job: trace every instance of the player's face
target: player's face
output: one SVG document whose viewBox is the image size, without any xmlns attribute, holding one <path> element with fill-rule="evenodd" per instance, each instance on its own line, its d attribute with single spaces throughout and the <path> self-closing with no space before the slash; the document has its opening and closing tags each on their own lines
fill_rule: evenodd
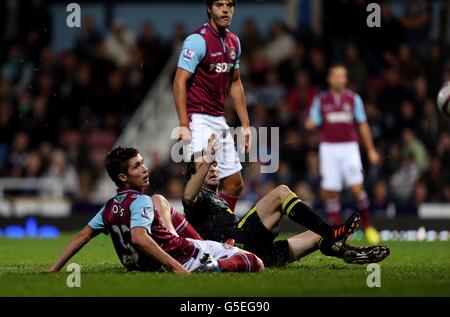
<svg viewBox="0 0 450 317">
<path fill-rule="evenodd" d="M 335 67 L 331 69 L 328 77 L 328 81 L 331 89 L 333 90 L 340 91 L 344 89 L 346 87 L 348 79 L 347 78 L 347 70 L 343 67 Z"/>
<path fill-rule="evenodd" d="M 231 24 L 232 18 L 234 11 L 234 6 L 233 1 L 225 0 L 218 0 L 213 3 L 212 7 L 208 9 L 214 24 L 219 28 L 223 29 L 228 28 Z"/>
<path fill-rule="evenodd" d="M 218 186 L 220 182 L 219 175 L 218 167 L 216 162 L 214 162 L 210 167 L 208 172 L 205 178 L 205 184 L 209 186 Z"/>
<path fill-rule="evenodd" d="M 128 161 L 129 165 L 126 177 L 125 183 L 129 185 L 130 187 L 135 188 L 146 188 L 149 184 L 149 173 L 148 169 L 144 163 L 143 157 L 139 154 Z"/>
</svg>

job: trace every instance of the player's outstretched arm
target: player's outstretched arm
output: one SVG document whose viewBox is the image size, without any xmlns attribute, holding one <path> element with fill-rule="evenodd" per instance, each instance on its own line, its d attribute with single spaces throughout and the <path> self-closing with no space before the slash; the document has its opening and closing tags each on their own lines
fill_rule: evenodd
<svg viewBox="0 0 450 317">
<path fill-rule="evenodd" d="M 199 193 L 205 180 L 207 174 L 212 163 L 201 162 L 196 173 L 192 175 L 185 187 L 183 198 L 186 204 L 191 206 L 195 204 Z"/>
<path fill-rule="evenodd" d="M 86 244 L 94 237 L 101 232 L 94 230 L 88 226 L 85 226 L 69 243 L 58 258 L 47 270 L 47 272 L 56 272 L 60 270 L 70 258 L 71 258 Z"/>
<path fill-rule="evenodd" d="M 169 267 L 174 273 L 179 274 L 190 274 L 190 272 L 185 268 L 177 261 L 162 249 L 148 234 L 145 228 L 141 227 L 136 227 L 131 230 L 132 240 L 133 245 L 149 256 L 155 259 L 160 263 L 165 266 Z"/>
<path fill-rule="evenodd" d="M 217 136 L 213 133 L 208 140 L 208 146 L 206 154 L 200 158 L 201 160 L 198 168 L 196 173 L 192 175 L 185 187 L 183 198 L 186 203 L 191 206 L 195 204 L 197 196 L 201 189 L 211 165 L 215 160 L 215 148 L 217 141 Z"/>
</svg>

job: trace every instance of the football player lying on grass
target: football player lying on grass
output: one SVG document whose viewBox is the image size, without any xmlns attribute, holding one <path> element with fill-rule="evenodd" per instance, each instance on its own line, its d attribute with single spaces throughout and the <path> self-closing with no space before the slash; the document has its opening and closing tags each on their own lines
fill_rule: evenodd
<svg viewBox="0 0 450 317">
<path fill-rule="evenodd" d="M 219 182 L 217 167 L 215 161 L 215 149 L 217 141 L 216 134 L 212 134 L 208 141 L 208 147 L 204 153 L 197 153 L 187 165 L 185 175 L 187 180 L 183 200 L 184 211 L 187 220 L 198 232 L 203 238 L 223 242 L 232 238 L 240 247 L 255 254 L 262 259 L 266 267 L 283 265 L 296 260 L 318 249 L 325 255 L 341 258 L 348 263 L 356 263 L 360 264 L 378 262 L 386 258 L 390 252 L 386 246 L 358 247 L 351 247 L 346 242 L 347 238 L 358 228 L 360 220 L 358 213 L 352 214 L 344 224 L 330 226 L 316 213 L 309 206 L 304 203 L 286 185 L 280 185 L 258 201 L 241 219 L 237 219 L 235 214 L 231 212 L 226 202 L 217 194 Z M 274 241 L 278 234 L 279 223 L 284 216 L 295 222 L 304 226 L 309 230 L 285 240 Z"/>
<path fill-rule="evenodd" d="M 111 234 L 113 245 L 121 262 L 128 270 L 153 271 L 170 270 L 178 274 L 188 274 L 193 271 L 206 272 L 258 272 L 264 269 L 263 262 L 254 254 L 230 245 L 212 241 L 194 239 L 181 237 L 170 231 L 163 225 L 158 211 L 155 207 L 151 198 L 141 192 L 149 185 L 149 172 L 142 157 L 136 149 L 118 147 L 109 153 L 105 161 L 107 172 L 118 188 L 115 196 L 108 200 L 92 220 L 69 243 L 55 262 L 48 268 L 46 272 L 55 272 L 61 269 L 68 260 L 93 238 L 102 232 Z"/>
</svg>

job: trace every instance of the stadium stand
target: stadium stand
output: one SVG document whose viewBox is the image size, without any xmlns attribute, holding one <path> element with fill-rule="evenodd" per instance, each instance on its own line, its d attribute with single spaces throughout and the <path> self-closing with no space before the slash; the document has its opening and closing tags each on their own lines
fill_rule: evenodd
<svg viewBox="0 0 450 317">
<path fill-rule="evenodd" d="M 422 203 L 450 203 L 450 121 L 439 114 L 434 100 L 442 83 L 450 80 L 450 8 L 446 5 L 432 5 L 426 0 L 414 0 L 409 5 L 396 1 L 382 1 L 382 32 L 376 28 L 357 33 L 349 20 L 365 23 L 365 1 L 323 1 L 323 19 L 321 35 L 303 24 L 288 29 L 283 21 L 274 21 L 267 32 L 262 32 L 253 19 L 248 19 L 241 30 L 235 30 L 240 36 L 243 49 L 241 68 L 252 126 L 280 127 L 280 168 L 276 174 L 259 174 L 258 164 L 246 165 L 243 172 L 245 183 L 243 197 L 250 205 L 281 182 L 295 189 L 304 200 L 319 207 L 318 139 L 317 134 L 305 132 L 304 122 L 315 94 L 325 87 L 327 65 L 336 60 L 342 60 L 350 70 L 351 87 L 362 95 L 377 148 L 382 155 L 382 165 L 365 169 L 367 185 L 375 216 L 388 217 L 390 208 L 394 205 L 397 214 L 416 215 Z M 171 101 L 171 78 L 175 62 L 169 58 L 177 54 L 177 44 L 187 31 L 178 24 L 178 38 L 162 39 L 153 31 L 151 23 L 143 24 L 140 33 L 132 33 L 122 21 L 111 22 L 107 33 L 99 31 L 93 18 L 85 18 L 81 35 L 70 50 L 56 53 L 51 46 L 52 28 L 48 1 L 33 1 L 0 3 L 0 115 L 0 175 L 2 179 L 0 197 L 33 196 L 43 186 L 18 186 L 7 179 L 58 178 L 64 198 L 74 203 L 95 203 L 110 189 L 101 186 L 103 157 L 117 143 L 123 142 L 146 150 L 151 162 L 151 191 L 161 193 L 174 200 L 182 196 L 182 166 L 167 159 L 171 144 L 169 133 L 176 110 Z M 229 114 L 229 126 L 237 125 L 237 117 Z"/>
</svg>

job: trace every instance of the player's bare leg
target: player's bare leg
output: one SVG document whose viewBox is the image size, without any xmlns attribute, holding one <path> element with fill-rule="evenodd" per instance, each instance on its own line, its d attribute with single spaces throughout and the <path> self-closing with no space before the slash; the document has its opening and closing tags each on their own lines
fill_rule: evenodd
<svg viewBox="0 0 450 317">
<path fill-rule="evenodd" d="M 257 202 L 255 208 L 261 221 L 266 228 L 273 232 L 277 232 L 279 224 L 285 213 L 289 218 L 295 222 L 302 224 L 308 228 L 314 228 L 316 232 L 309 230 L 288 239 L 287 242 L 283 241 L 275 241 L 274 248 L 278 256 L 284 259 L 280 262 L 288 263 L 294 259 L 298 259 L 307 255 L 319 249 L 326 255 L 332 256 L 341 257 L 345 254 L 347 247 L 345 243 L 346 239 L 357 227 L 359 223 L 359 216 L 353 214 L 344 225 L 338 226 L 330 226 L 318 215 L 309 207 L 302 202 L 286 185 L 280 185 Z M 346 262 L 351 263 L 363 263 L 360 261 L 375 261 L 376 259 L 367 255 L 375 252 L 370 248 L 352 248 L 352 253 L 347 254 Z M 338 243 L 338 249 L 334 249 Z"/>
<path fill-rule="evenodd" d="M 280 221 L 284 215 L 281 210 L 283 201 L 293 192 L 286 185 L 280 185 L 258 201 L 255 207 L 259 217 L 264 226 L 273 232 L 277 232 Z M 298 259 L 309 254 L 310 253 L 318 250 L 321 236 L 309 230 L 294 236 L 287 239 L 288 244 L 289 256 L 293 259 Z"/>
<path fill-rule="evenodd" d="M 353 264 L 364 264 L 380 262 L 389 256 L 390 252 L 389 248 L 385 246 L 371 246 L 353 247 L 346 245 L 346 251 L 343 253 L 342 258 L 346 263 Z M 293 260 L 298 260 L 319 249 L 321 237 L 312 231 L 308 230 L 300 234 L 291 237 L 287 240 L 288 244 L 289 255 L 291 259 L 289 262 Z"/>
<path fill-rule="evenodd" d="M 282 213 L 281 208 L 282 202 L 284 198 L 288 196 L 291 192 L 289 188 L 284 185 L 280 185 L 271 191 L 257 202 L 255 206 L 259 217 L 264 226 L 271 231 L 275 233 L 278 229 L 278 226 L 284 214 Z"/>
<path fill-rule="evenodd" d="M 228 204 L 233 213 L 235 208 L 236 203 L 240 196 L 243 189 L 244 185 L 242 177 L 241 172 L 237 172 L 222 179 L 221 182 L 221 189 L 220 197 L 224 199 Z"/>
<path fill-rule="evenodd" d="M 369 213 L 369 201 L 366 193 L 362 184 L 356 184 L 358 185 L 353 185 L 349 187 L 349 188 L 356 203 L 357 208 L 360 213 L 362 220 L 362 224 L 363 228 L 365 228 L 372 225 Z"/>
<path fill-rule="evenodd" d="M 319 235 L 332 244 L 336 241 L 340 241 L 344 243 L 349 234 L 353 233 L 359 224 L 359 218 L 356 214 L 351 216 L 345 224 L 340 226 L 331 226 L 318 214 L 307 205 L 300 200 L 286 185 L 280 185 L 258 201 L 255 207 L 256 211 L 264 226 L 272 232 L 276 232 L 281 218 L 285 215 L 294 222 L 304 225 L 305 227 Z"/>
<path fill-rule="evenodd" d="M 159 212 L 161 220 L 166 228 L 175 235 L 187 238 L 195 239 L 199 240 L 203 240 L 199 233 L 190 225 L 186 218 L 175 210 L 173 208 L 164 196 L 156 194 L 152 196 L 152 198 L 155 208 Z"/>
<path fill-rule="evenodd" d="M 325 210 L 330 224 L 337 224 L 341 222 L 341 213 L 340 194 L 339 192 L 322 189 L 321 192 L 321 196 L 323 201 L 325 205 Z"/>
<path fill-rule="evenodd" d="M 372 222 L 370 218 L 370 210 L 369 212 L 370 205 L 368 197 L 366 193 L 362 184 L 358 184 L 356 185 L 350 186 L 350 190 L 355 200 L 357 209 L 361 216 L 362 220 L 362 225 L 364 229 L 366 238 L 370 244 L 374 245 L 379 244 L 380 240 L 379 234 L 378 234 L 377 230 L 373 227 Z"/>
<path fill-rule="evenodd" d="M 288 240 L 289 250 L 291 257 L 295 259 L 299 259 L 319 249 L 319 242 L 321 238 L 319 235 L 309 230 L 307 231 L 289 238 Z"/>
<path fill-rule="evenodd" d="M 380 262 L 389 256 L 390 252 L 389 248 L 385 246 L 369 246 L 355 247 L 347 246 L 342 258 L 346 263 L 353 264 L 364 264 Z M 288 239 L 289 253 L 292 258 L 298 260 L 303 257 L 304 257 L 317 250 L 319 247 L 321 237 L 315 233 L 310 230 L 294 236 Z"/>
<path fill-rule="evenodd" d="M 171 217 L 171 206 L 170 204 L 164 196 L 157 194 L 151 196 L 155 209 L 157 210 L 160 216 L 160 218 L 165 227 L 172 233 L 177 236 L 179 236 L 178 235 L 172 222 Z"/>
</svg>

